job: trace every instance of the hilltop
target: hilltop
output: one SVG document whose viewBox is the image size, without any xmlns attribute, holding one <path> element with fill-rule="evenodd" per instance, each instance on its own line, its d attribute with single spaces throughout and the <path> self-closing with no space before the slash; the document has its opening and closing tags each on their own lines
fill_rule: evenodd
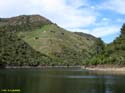
<svg viewBox="0 0 125 93">
<path fill-rule="evenodd" d="M 48 24 L 52 24 L 52 22 L 51 21 L 47 19 L 42 16 L 38 15 L 22 15 L 20 16 L 8 18 L 0 18 L 0 28 L 1 32 L 3 30 L 16 31 L 20 31 L 18 30 L 22 31 L 25 31 L 35 29 L 37 29 L 43 26 Z"/>
<path fill-rule="evenodd" d="M 82 65 L 90 58 L 96 53 L 96 47 L 99 46 L 98 44 L 99 39 L 87 34 L 81 33 L 76 33 L 68 31 L 51 22 L 51 21 L 39 15 L 23 15 L 19 16 L 10 18 L 0 18 L 0 59 L 1 65 L 8 65 L 21 66 L 25 65 L 36 66 L 41 65 L 45 66 L 46 65 Z"/>
</svg>

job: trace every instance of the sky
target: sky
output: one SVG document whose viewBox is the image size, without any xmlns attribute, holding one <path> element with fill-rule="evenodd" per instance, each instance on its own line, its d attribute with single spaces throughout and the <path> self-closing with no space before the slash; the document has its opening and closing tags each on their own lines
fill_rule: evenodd
<svg viewBox="0 0 125 93">
<path fill-rule="evenodd" d="M 125 0 L 0 0 L 0 16 L 1 18 L 5 18 L 14 16 L 23 15 L 38 14 L 43 16 L 49 19 L 53 22 L 66 29 L 70 31 L 81 32 L 87 33 L 101 38 L 104 42 L 108 43 L 112 42 L 115 38 L 119 36 L 120 32 L 120 29 L 125 21 Z"/>
</svg>

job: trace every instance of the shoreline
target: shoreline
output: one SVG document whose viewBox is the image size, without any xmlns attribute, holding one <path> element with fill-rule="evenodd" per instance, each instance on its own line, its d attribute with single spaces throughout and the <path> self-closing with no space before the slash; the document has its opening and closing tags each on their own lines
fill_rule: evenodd
<svg viewBox="0 0 125 93">
<path fill-rule="evenodd" d="M 95 65 L 97 66 L 92 65 L 90 66 L 7 66 L 4 68 L 0 68 L 3 69 L 27 69 L 31 68 L 29 69 L 33 68 L 31 69 L 36 68 L 42 69 L 45 68 L 78 68 L 92 72 L 98 73 L 98 71 L 101 75 L 101 73 L 104 74 L 102 73 L 115 74 L 124 74 L 125 76 L 125 66 L 113 65 Z"/>
<path fill-rule="evenodd" d="M 82 66 L 81 68 L 92 72 L 96 72 L 101 74 L 105 73 L 110 74 L 124 74 L 125 76 L 125 66 L 113 65 L 99 65 L 95 66 Z"/>
<path fill-rule="evenodd" d="M 10 68 L 14 69 L 18 68 L 16 69 L 20 68 L 24 69 L 23 68 L 25 69 L 32 68 L 71 68 L 75 67 L 78 68 L 76 67 L 81 68 L 81 66 L 7 66 L 3 69 L 12 69 Z"/>
</svg>

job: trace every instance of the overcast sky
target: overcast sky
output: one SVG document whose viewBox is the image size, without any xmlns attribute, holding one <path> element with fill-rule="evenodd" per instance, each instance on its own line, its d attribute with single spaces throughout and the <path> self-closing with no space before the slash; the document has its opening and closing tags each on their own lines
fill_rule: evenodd
<svg viewBox="0 0 125 93">
<path fill-rule="evenodd" d="M 125 0 L 0 0 L 0 17 L 9 17 L 27 14 L 39 14 L 49 19 L 60 26 L 68 30 L 73 31 L 88 33 L 93 35 L 97 37 L 101 37 L 104 41 L 108 43 L 110 42 L 119 35 L 121 26 L 125 21 Z"/>
</svg>

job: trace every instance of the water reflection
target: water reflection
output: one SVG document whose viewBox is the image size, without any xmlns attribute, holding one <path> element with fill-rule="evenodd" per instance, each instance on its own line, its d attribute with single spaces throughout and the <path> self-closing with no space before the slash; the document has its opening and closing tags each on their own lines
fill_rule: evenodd
<svg viewBox="0 0 125 93">
<path fill-rule="evenodd" d="M 57 68 L 55 69 L 19 69 L 13 70 L 15 69 L 0 70 L 0 88 L 3 89 L 21 89 L 22 93 L 125 93 L 125 76 L 123 75 L 99 75 L 95 73 L 91 73 L 87 71 L 79 69 L 71 68 L 73 69 L 68 68 L 63 69 Z"/>
</svg>

